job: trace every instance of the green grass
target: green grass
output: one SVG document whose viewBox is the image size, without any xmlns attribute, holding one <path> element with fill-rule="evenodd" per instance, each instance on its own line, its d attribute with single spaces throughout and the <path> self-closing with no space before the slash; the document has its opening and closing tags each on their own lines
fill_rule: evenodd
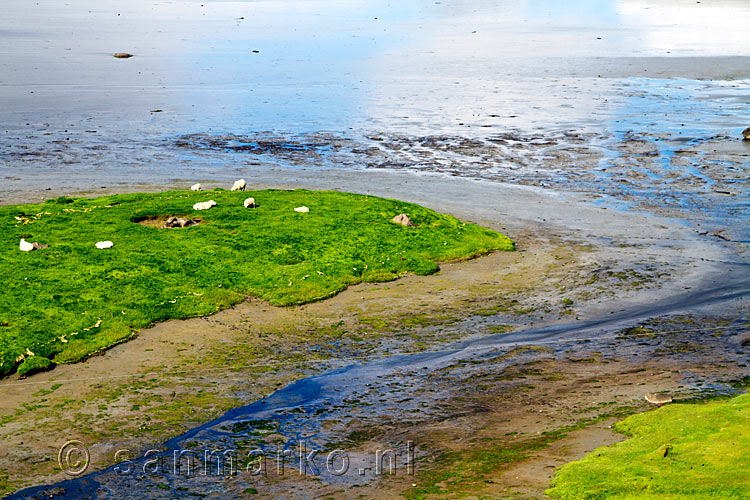
<svg viewBox="0 0 750 500">
<path fill-rule="evenodd" d="M 606 500 L 750 499 L 750 393 L 729 400 L 699 404 L 671 404 L 650 412 L 631 416 L 616 425 L 615 429 L 629 436 L 628 440 L 596 450 L 579 461 L 565 465 L 557 471 L 552 488 L 546 492 L 550 497 L 568 500 Z"/>
<path fill-rule="evenodd" d="M 190 192 L 138 193 L 95 198 L 60 198 L 41 204 L 0 207 L 0 268 L 5 286 L 0 299 L 0 377 L 13 372 L 26 357 L 54 359 L 56 364 L 74 362 L 131 337 L 136 330 L 164 320 L 209 315 L 254 295 L 279 306 L 299 304 L 328 298 L 354 283 L 392 280 L 405 273 L 427 275 L 438 271 L 437 262 L 473 257 L 495 250 L 512 250 L 515 244 L 504 235 L 410 203 L 338 192 L 264 190 L 252 192 Z M 149 227 L 132 221 L 161 214 L 203 218 L 201 225 L 176 229 Z M 25 253 L 17 248 L 21 237 L 50 247 Z M 405 227 L 389 222 L 398 213 L 408 213 L 418 227 Z M 206 211 L 192 211 L 193 203 L 213 199 L 219 205 Z M 95 248 L 96 241 L 113 240 L 114 248 L 103 250 Z M 244 209 L 243 199 L 254 196 L 259 208 Z M 292 208 L 303 205 L 310 207 L 310 214 L 297 214 Z"/>
</svg>

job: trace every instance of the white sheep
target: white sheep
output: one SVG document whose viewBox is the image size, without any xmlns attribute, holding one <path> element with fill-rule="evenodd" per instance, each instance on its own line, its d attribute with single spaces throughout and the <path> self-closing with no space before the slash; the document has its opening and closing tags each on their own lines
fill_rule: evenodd
<svg viewBox="0 0 750 500">
<path fill-rule="evenodd" d="M 102 241 L 98 242 L 95 244 L 96 248 L 101 249 L 107 249 L 113 247 L 113 242 L 108 240 L 106 241 Z"/>
<path fill-rule="evenodd" d="M 244 179 L 240 179 L 236 181 L 235 181 L 231 189 L 231 191 L 244 191 L 246 188 L 247 183 Z"/>
<path fill-rule="evenodd" d="M 31 243 L 27 242 L 22 238 L 20 241 L 20 245 L 19 247 L 21 251 L 28 252 L 34 250 L 34 245 Z"/>
<path fill-rule="evenodd" d="M 213 206 L 216 206 L 216 202 L 213 200 L 208 200 L 210 201 L 196 203 L 193 205 L 193 209 L 196 210 L 205 210 L 209 209 Z"/>
<path fill-rule="evenodd" d="M 256 205 L 254 198 L 251 197 L 244 200 L 244 207 L 247 208 L 254 208 Z"/>
<path fill-rule="evenodd" d="M 191 191 L 201 191 L 202 187 L 200 183 L 196 183 L 190 187 Z"/>
<path fill-rule="evenodd" d="M 294 211 L 300 213 L 307 213 L 310 211 L 308 207 L 304 206 L 300 206 L 302 207 L 298 207 L 294 208 Z"/>
</svg>

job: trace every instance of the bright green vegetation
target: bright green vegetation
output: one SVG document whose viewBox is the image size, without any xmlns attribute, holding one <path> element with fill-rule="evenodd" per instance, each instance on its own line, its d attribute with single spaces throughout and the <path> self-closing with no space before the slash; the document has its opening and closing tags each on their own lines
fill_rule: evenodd
<svg viewBox="0 0 750 500">
<path fill-rule="evenodd" d="M 596 450 L 579 461 L 565 465 L 558 470 L 548 495 L 554 498 L 569 499 L 645 500 L 650 499 L 750 499 L 750 394 L 746 394 L 730 400 L 698 404 L 671 404 L 650 412 L 634 415 L 617 424 L 614 429 L 632 437 L 625 441 Z"/>
<path fill-rule="evenodd" d="M 439 270 L 436 262 L 474 257 L 495 250 L 512 250 L 515 244 L 504 235 L 413 204 L 367 196 L 333 192 L 264 190 L 252 192 L 188 192 L 140 193 L 94 198 L 61 198 L 41 204 L 0 207 L 0 271 L 4 278 L 4 292 L 0 297 L 0 376 L 10 374 L 23 362 L 29 369 L 38 370 L 46 357 L 58 364 L 77 361 L 132 336 L 136 330 L 169 319 L 209 315 L 254 295 L 279 306 L 299 304 L 328 298 L 354 283 L 392 280 L 405 273 L 430 274 Z M 184 228 L 164 229 L 156 222 L 171 216 L 203 219 L 200 225 Z M 19 251 L 20 238 L 50 246 L 30 252 Z M 398 214 L 406 212 L 418 227 L 406 227 L 390 222 Z M 192 211 L 192 204 L 213 199 L 218 205 L 208 210 Z M 253 196 L 259 207 L 245 210 L 242 200 Z M 114 248 L 99 250 L 94 243 L 107 240 L 114 241 Z M 311 213 L 296 213 L 293 207 L 308 206 Z"/>
<path fill-rule="evenodd" d="M 17 373 L 21 376 L 25 376 L 44 371 L 51 369 L 54 363 L 45 357 L 39 356 L 34 356 L 32 357 L 26 357 L 17 369 Z"/>
</svg>

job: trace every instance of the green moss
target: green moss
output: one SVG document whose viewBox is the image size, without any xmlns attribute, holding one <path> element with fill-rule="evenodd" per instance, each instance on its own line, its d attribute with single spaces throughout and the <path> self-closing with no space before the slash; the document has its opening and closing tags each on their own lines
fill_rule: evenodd
<svg viewBox="0 0 750 500">
<path fill-rule="evenodd" d="M 654 338 L 657 336 L 656 331 L 652 329 L 644 326 L 638 326 L 636 327 L 628 328 L 622 332 L 624 336 L 629 337 L 650 338 Z"/>
<path fill-rule="evenodd" d="M 40 396 L 45 396 L 50 394 L 62 386 L 62 384 L 58 383 L 54 383 L 49 389 L 45 389 L 43 388 L 33 394 L 33 396 L 42 397 Z"/>
<path fill-rule="evenodd" d="M 73 203 L 74 201 L 73 199 L 68 197 L 63 196 L 59 196 L 61 197 L 46 200 L 45 203 L 64 204 Z"/>
<path fill-rule="evenodd" d="M 490 333 L 495 334 L 499 334 L 508 333 L 514 330 L 514 326 L 506 324 L 497 324 L 493 325 L 489 325 L 487 328 Z"/>
<path fill-rule="evenodd" d="M 513 242 L 501 234 L 413 204 L 367 196 L 334 192 L 265 190 L 252 192 L 189 192 L 137 193 L 88 199 L 80 198 L 41 204 L 0 207 L 0 269 L 5 279 L 5 292 L 0 298 L 0 375 L 12 374 L 26 349 L 59 363 L 75 362 L 133 336 L 137 330 L 165 320 L 209 315 L 254 295 L 280 307 L 325 299 L 358 282 L 391 280 L 406 273 L 431 274 L 438 270 L 437 262 L 469 258 L 497 250 L 514 250 Z M 202 218 L 201 225 L 176 230 L 135 223 L 172 215 Z M 22 252 L 17 248 L 21 237 L 50 246 L 41 250 Z M 398 213 L 408 213 L 418 227 L 403 227 L 389 221 Z M 218 204 L 208 211 L 193 212 L 192 204 L 213 199 Z M 251 195 L 260 203 L 257 209 L 244 209 L 242 201 Z M 95 242 L 113 240 L 113 249 L 97 250 Z M 310 207 L 310 213 L 298 214 L 292 208 L 303 205 Z"/>
<path fill-rule="evenodd" d="M 18 485 L 11 483 L 7 474 L 0 474 L 0 495 L 3 495 L 11 493 L 16 489 L 18 489 Z"/>
<path fill-rule="evenodd" d="M 52 369 L 54 365 L 49 359 L 39 356 L 34 356 L 23 359 L 24 360 L 17 369 L 17 373 L 22 377 L 31 375 L 35 373 L 46 371 Z"/>
<path fill-rule="evenodd" d="M 617 424 L 614 428 L 632 438 L 625 441 L 596 450 L 579 461 L 565 465 L 558 470 L 548 495 L 560 499 L 613 499 L 634 500 L 664 498 L 669 499 L 750 499 L 750 456 L 747 452 L 750 447 L 750 393 L 729 400 L 699 404 L 671 404 L 652 411 L 632 416 Z"/>
</svg>

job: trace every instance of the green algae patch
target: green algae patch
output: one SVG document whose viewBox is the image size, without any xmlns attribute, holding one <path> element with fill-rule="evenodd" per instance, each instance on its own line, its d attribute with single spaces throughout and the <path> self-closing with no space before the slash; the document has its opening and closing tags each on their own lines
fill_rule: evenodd
<svg viewBox="0 0 750 500">
<path fill-rule="evenodd" d="M 613 445 L 597 449 L 579 461 L 570 463 L 558 469 L 551 489 L 545 493 L 553 498 L 574 500 L 718 499 L 750 499 L 750 453 L 750 393 L 729 400 L 699 404 L 671 404 L 649 412 L 631 416 L 615 425 L 616 430 L 627 435 L 630 439 Z"/>
<path fill-rule="evenodd" d="M 17 373 L 22 377 L 29 376 L 35 373 L 46 371 L 52 369 L 54 365 L 49 359 L 40 356 L 26 357 L 18 368 Z"/>
<path fill-rule="evenodd" d="M 514 250 L 514 243 L 504 235 L 410 203 L 347 193 L 299 190 L 264 190 L 248 192 L 189 192 L 137 193 L 94 198 L 58 198 L 45 203 L 0 207 L 0 269 L 6 285 L 0 300 L 0 376 L 14 372 L 23 361 L 37 356 L 59 363 L 75 362 L 132 337 L 137 330 L 165 320 L 209 315 L 254 295 L 280 307 L 326 299 L 355 283 L 393 280 L 407 272 L 426 276 L 439 270 L 438 262 L 470 258 L 498 250 Z M 170 217 L 201 219 L 199 223 L 188 227 L 164 228 L 164 222 Z M 20 238 L 49 246 L 25 253 L 19 249 Z M 405 212 L 417 226 L 407 227 L 391 222 L 392 217 Z M 194 211 L 193 204 L 214 200 L 216 205 L 208 210 Z M 244 208 L 243 201 L 250 196 L 256 199 L 257 208 Z M 113 241 L 112 248 L 98 249 L 96 242 Z M 294 207 L 309 206 L 309 213 L 297 213 Z"/>
</svg>

